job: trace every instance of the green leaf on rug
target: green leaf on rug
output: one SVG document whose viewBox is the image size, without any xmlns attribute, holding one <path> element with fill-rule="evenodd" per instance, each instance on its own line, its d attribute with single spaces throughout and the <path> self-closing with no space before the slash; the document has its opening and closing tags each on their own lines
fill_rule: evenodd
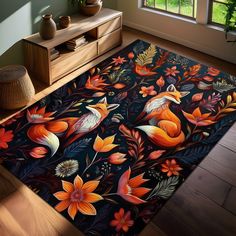
<svg viewBox="0 0 236 236">
<path fill-rule="evenodd" d="M 148 200 L 154 197 L 157 197 L 165 199 L 169 198 L 175 190 L 176 188 L 176 186 L 179 182 L 179 177 L 177 176 L 173 176 L 175 177 L 170 177 L 167 179 L 163 180 L 156 185 L 156 186 L 146 200 Z"/>
</svg>

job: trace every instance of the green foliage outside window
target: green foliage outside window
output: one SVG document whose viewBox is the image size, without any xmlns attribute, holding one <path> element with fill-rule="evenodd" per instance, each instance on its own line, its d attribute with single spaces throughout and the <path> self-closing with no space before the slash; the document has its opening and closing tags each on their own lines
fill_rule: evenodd
<svg viewBox="0 0 236 236">
<path fill-rule="evenodd" d="M 177 14 L 189 17 L 196 17 L 196 4 L 197 0 L 145 0 L 144 2 L 144 6 L 157 9 L 166 11 L 168 12 Z"/>
<path fill-rule="evenodd" d="M 234 40 L 228 39 L 228 33 L 231 31 L 236 31 L 236 0 L 211 0 L 210 4 L 209 21 L 211 23 L 220 25 L 224 26 L 227 41 L 234 42 L 236 41 L 236 40 Z M 159 10 L 162 10 L 179 15 L 195 18 L 196 18 L 197 4 L 197 0 L 144 0 L 143 5 L 147 7 Z"/>
<path fill-rule="evenodd" d="M 236 0 L 228 0 L 227 3 L 227 9 L 225 19 L 225 25 L 226 39 L 230 42 L 236 42 L 236 39 L 232 40 L 228 40 L 228 33 L 231 31 L 236 31 Z"/>
</svg>

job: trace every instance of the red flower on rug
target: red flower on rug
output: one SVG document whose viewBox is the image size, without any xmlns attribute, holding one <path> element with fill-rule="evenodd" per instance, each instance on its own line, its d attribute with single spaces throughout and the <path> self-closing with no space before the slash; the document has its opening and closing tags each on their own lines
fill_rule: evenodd
<svg viewBox="0 0 236 236">
<path fill-rule="evenodd" d="M 197 126 L 207 126 L 212 124 L 215 123 L 212 119 L 214 118 L 209 116 L 212 114 L 210 113 L 208 113 L 202 114 L 199 107 L 195 109 L 192 114 L 182 111 L 187 120 L 193 124 Z"/>
<path fill-rule="evenodd" d="M 168 160 L 166 160 L 164 164 L 161 165 L 162 167 L 161 171 L 168 174 L 166 175 L 169 177 L 173 175 L 179 175 L 179 171 L 180 171 L 183 169 L 177 164 L 175 159 L 170 160 L 172 161 Z"/>
<path fill-rule="evenodd" d="M 134 57 L 134 53 L 132 52 L 131 51 L 128 55 L 129 60 L 130 59 L 133 59 Z"/>
<path fill-rule="evenodd" d="M 166 74 L 164 75 L 169 76 L 175 76 L 179 73 L 181 72 L 179 71 L 178 71 L 176 66 L 174 66 L 170 68 L 166 68 L 165 72 Z"/>
<path fill-rule="evenodd" d="M 47 150 L 45 147 L 36 147 L 32 149 L 30 153 L 31 156 L 35 158 L 44 158 L 48 151 Z"/>
<path fill-rule="evenodd" d="M 122 59 L 119 55 L 117 58 L 112 58 L 113 61 L 111 62 L 115 64 L 115 66 L 120 64 L 124 64 L 122 63 L 127 62 L 127 60 L 124 60 L 126 59 L 122 57 Z"/>
<path fill-rule="evenodd" d="M 131 171 L 130 167 L 128 170 L 124 172 L 120 178 L 118 185 L 118 189 L 117 193 L 124 199 L 129 202 L 135 204 L 141 204 L 146 202 L 146 201 L 141 199 L 144 195 L 148 193 L 151 189 L 143 187 L 140 187 L 142 184 L 150 180 L 146 179 L 144 179 L 143 176 L 145 174 L 141 174 L 130 179 Z"/>
<path fill-rule="evenodd" d="M 215 76 L 219 75 L 220 71 L 218 69 L 211 67 L 209 67 L 208 70 L 208 74 L 214 76 Z"/>
<path fill-rule="evenodd" d="M 129 232 L 128 231 L 131 226 L 133 226 L 134 222 L 135 221 L 131 220 L 131 212 L 129 211 L 125 212 L 123 208 L 119 208 L 121 209 L 119 211 L 114 213 L 114 219 L 110 223 L 111 226 L 115 227 L 116 231 L 119 232 L 122 230 L 125 232 Z"/>
<path fill-rule="evenodd" d="M 202 65 L 199 64 L 195 65 L 189 68 L 189 74 L 190 76 L 194 76 L 198 73 L 201 68 L 201 66 Z"/>
<path fill-rule="evenodd" d="M 5 130 L 5 128 L 0 128 L 0 149 L 3 148 L 3 149 L 7 149 L 8 147 L 8 143 L 13 140 L 14 134 L 13 136 L 13 132 L 12 130 L 8 131 Z"/>
<path fill-rule="evenodd" d="M 87 80 L 86 85 L 85 83 L 85 88 L 92 90 L 98 90 L 103 91 L 106 86 L 108 86 L 108 84 L 103 82 L 106 80 L 104 79 L 100 75 L 96 75 L 92 77 L 90 79 L 90 76 Z"/>
<path fill-rule="evenodd" d="M 154 90 L 154 86 L 150 86 L 148 87 L 142 86 L 140 92 L 138 93 L 142 94 L 142 97 L 147 97 L 149 95 L 153 96 L 157 94 L 158 93 Z"/>
</svg>

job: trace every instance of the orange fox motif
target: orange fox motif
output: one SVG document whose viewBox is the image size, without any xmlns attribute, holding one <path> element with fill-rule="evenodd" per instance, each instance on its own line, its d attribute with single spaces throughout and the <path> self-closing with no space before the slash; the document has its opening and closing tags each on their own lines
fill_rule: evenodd
<svg viewBox="0 0 236 236">
<path fill-rule="evenodd" d="M 107 100 L 106 97 L 102 99 L 95 105 L 90 105 L 86 107 L 89 111 L 89 112 L 85 114 L 78 118 L 76 117 L 72 117 L 64 118 L 35 125 L 30 127 L 27 133 L 28 137 L 34 142 L 39 144 L 44 145 L 49 147 L 51 151 L 51 156 L 53 156 L 59 148 L 60 142 L 58 137 L 64 137 L 68 140 L 65 145 L 66 146 L 70 145 L 73 142 L 82 136 L 90 132 L 96 128 L 109 114 L 113 110 L 117 108 L 120 104 L 107 104 Z"/>
<path fill-rule="evenodd" d="M 146 104 L 140 116 L 145 118 L 142 119 L 148 121 L 149 125 L 143 125 L 135 127 L 145 132 L 151 141 L 155 144 L 160 146 L 169 148 L 174 147 L 181 143 L 185 140 L 185 136 L 181 129 L 181 123 L 178 117 L 171 111 L 169 107 L 172 102 L 179 104 L 181 103 L 181 98 L 189 94 L 189 92 L 180 92 L 176 90 L 175 86 L 172 84 L 167 87 L 167 90 L 150 99 Z"/>
<path fill-rule="evenodd" d="M 67 129 L 69 125 L 65 122 L 61 121 L 51 121 L 47 123 L 37 124 L 35 125 L 30 127 L 27 133 L 28 137 L 34 142 L 38 144 L 44 145 L 50 148 L 51 154 L 52 157 L 56 152 L 57 151 L 60 144 L 58 137 L 59 136 L 63 134 Z"/>
<path fill-rule="evenodd" d="M 99 126 L 102 121 L 109 115 L 110 111 L 114 110 L 119 107 L 119 104 L 107 104 L 107 100 L 106 97 L 102 99 L 95 105 L 90 105 L 86 107 L 89 111 L 89 112 L 83 115 L 79 118 L 66 118 L 61 120 L 65 121 L 69 124 L 69 128 L 67 132 L 65 137 L 70 140 L 64 145 L 67 146 L 82 136 L 90 132 Z"/>
</svg>

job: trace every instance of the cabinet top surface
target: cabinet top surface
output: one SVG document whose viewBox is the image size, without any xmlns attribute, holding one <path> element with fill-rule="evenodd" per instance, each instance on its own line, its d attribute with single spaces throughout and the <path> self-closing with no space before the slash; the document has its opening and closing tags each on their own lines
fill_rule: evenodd
<svg viewBox="0 0 236 236">
<path fill-rule="evenodd" d="M 38 33 L 31 35 L 23 39 L 25 40 L 32 43 L 38 44 L 38 45 L 49 49 L 54 47 L 70 39 L 86 32 L 110 20 L 114 18 L 122 15 L 122 12 L 106 8 L 102 8 L 99 14 L 89 17 L 83 16 L 78 14 L 74 15 L 71 16 L 71 23 L 69 27 L 64 29 L 58 29 L 54 38 L 50 40 L 43 40 Z"/>
</svg>

